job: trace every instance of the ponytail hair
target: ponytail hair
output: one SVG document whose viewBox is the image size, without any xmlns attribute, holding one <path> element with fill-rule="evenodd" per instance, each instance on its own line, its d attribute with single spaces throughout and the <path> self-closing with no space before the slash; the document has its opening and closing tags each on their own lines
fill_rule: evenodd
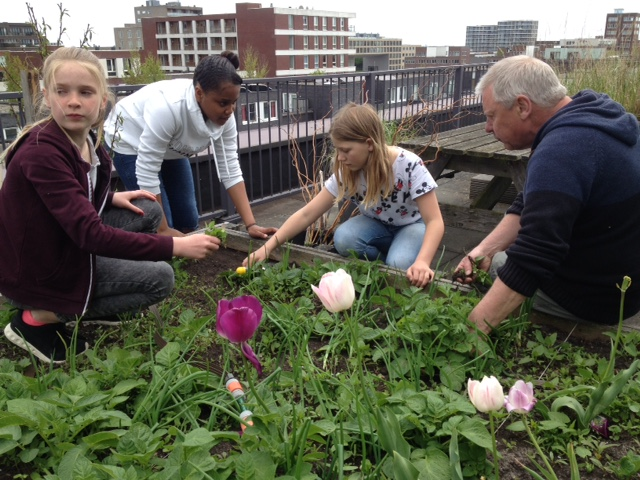
<svg viewBox="0 0 640 480">
<path fill-rule="evenodd" d="M 218 90 L 224 83 L 231 83 L 235 85 L 241 85 L 243 81 L 237 72 L 240 62 L 237 54 L 231 51 L 225 51 L 220 54 L 207 56 L 200 60 L 194 72 L 193 81 L 194 86 L 199 85 L 205 93 Z"/>
</svg>

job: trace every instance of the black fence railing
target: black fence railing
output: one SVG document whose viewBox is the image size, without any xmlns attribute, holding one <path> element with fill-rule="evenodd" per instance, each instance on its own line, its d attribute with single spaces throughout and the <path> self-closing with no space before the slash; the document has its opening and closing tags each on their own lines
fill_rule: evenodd
<svg viewBox="0 0 640 480">
<path fill-rule="evenodd" d="M 427 135 L 484 121 L 481 105 L 474 93 L 475 85 L 491 64 L 475 64 L 459 66 L 360 73 L 249 79 L 244 81 L 236 109 L 240 161 L 251 204 L 257 204 L 300 192 L 302 185 L 316 180 L 318 171 L 330 150 L 327 138 L 333 112 L 348 102 L 369 103 L 375 106 L 384 121 L 401 125 L 404 133 L 409 132 L 414 135 Z M 210 148 L 191 158 L 201 219 L 220 218 L 232 221 L 237 219 L 233 205 L 218 180 L 212 154 Z M 0 140 L 3 150 L 26 122 L 22 93 L 0 93 Z M 117 99 L 127 96 L 144 85 L 112 87 Z"/>
</svg>

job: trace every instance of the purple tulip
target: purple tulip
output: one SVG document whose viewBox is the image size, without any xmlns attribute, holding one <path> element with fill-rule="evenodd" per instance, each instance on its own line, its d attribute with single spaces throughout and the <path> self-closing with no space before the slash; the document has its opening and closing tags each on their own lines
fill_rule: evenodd
<svg viewBox="0 0 640 480">
<path fill-rule="evenodd" d="M 517 380 L 513 387 L 509 391 L 508 395 L 505 399 L 505 405 L 508 412 L 527 413 L 533 409 L 537 401 L 534 397 L 533 392 L 533 386 L 531 382 L 526 383 L 522 380 Z"/>
<path fill-rule="evenodd" d="M 262 368 L 260 362 L 247 342 L 254 334 L 261 321 L 263 313 L 261 303 L 256 297 L 250 296 L 242 296 L 229 300 L 222 299 L 218 302 L 217 313 L 216 329 L 219 335 L 234 343 L 240 343 L 242 352 L 247 359 L 252 363 L 260 376 L 262 373 Z"/>
<path fill-rule="evenodd" d="M 328 272 L 323 275 L 321 279 L 318 287 L 312 285 L 312 290 L 319 298 L 328 311 L 335 313 L 351 308 L 355 299 L 355 291 L 351 276 L 344 269 L 339 269 L 335 272 Z"/>
<path fill-rule="evenodd" d="M 477 410 L 485 413 L 500 410 L 504 405 L 504 395 L 503 388 L 499 382 L 494 376 L 488 377 L 484 376 L 482 381 L 468 379 L 468 393 L 470 400 Z"/>
<path fill-rule="evenodd" d="M 590 427 L 591 429 L 606 439 L 610 438 L 610 433 L 609 429 L 610 423 L 608 418 L 603 416 L 599 416 L 590 422 Z"/>
</svg>

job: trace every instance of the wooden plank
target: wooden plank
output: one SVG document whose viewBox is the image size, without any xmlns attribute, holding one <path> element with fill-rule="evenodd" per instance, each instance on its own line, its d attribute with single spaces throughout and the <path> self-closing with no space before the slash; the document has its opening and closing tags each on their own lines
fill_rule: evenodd
<svg viewBox="0 0 640 480">
<path fill-rule="evenodd" d="M 332 263 L 345 264 L 353 260 L 337 254 L 326 252 L 320 249 L 301 246 L 290 243 L 286 243 L 269 254 L 269 259 L 275 261 L 283 261 L 286 257 L 291 264 L 314 264 L 317 259 L 324 263 Z M 227 233 L 226 248 L 248 253 L 256 250 L 264 244 L 263 240 L 252 239 L 246 232 L 239 230 L 240 226 L 229 223 L 219 224 L 224 227 Z M 381 271 L 386 275 L 392 285 L 399 288 L 409 288 L 410 285 L 403 271 L 382 265 Z M 444 278 L 437 281 L 439 285 L 452 286 L 466 294 L 472 290 L 468 287 Z M 192 233 L 205 233 L 203 228 Z"/>
<path fill-rule="evenodd" d="M 512 184 L 511 178 L 498 177 L 494 176 L 489 182 L 483 193 L 478 196 L 471 204 L 471 208 L 478 208 L 491 210 L 493 209 L 505 192 Z"/>
</svg>

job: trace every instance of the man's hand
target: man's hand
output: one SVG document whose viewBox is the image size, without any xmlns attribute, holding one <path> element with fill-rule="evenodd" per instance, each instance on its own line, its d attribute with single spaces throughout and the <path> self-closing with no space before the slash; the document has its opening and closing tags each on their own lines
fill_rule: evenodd
<svg viewBox="0 0 640 480">
<path fill-rule="evenodd" d="M 488 273 L 491 263 L 491 259 L 486 256 L 481 255 L 475 257 L 472 250 L 472 253 L 466 256 L 462 259 L 453 273 L 452 277 L 453 281 L 465 284 L 470 284 L 476 281 L 476 271 L 481 270 Z"/>
</svg>

